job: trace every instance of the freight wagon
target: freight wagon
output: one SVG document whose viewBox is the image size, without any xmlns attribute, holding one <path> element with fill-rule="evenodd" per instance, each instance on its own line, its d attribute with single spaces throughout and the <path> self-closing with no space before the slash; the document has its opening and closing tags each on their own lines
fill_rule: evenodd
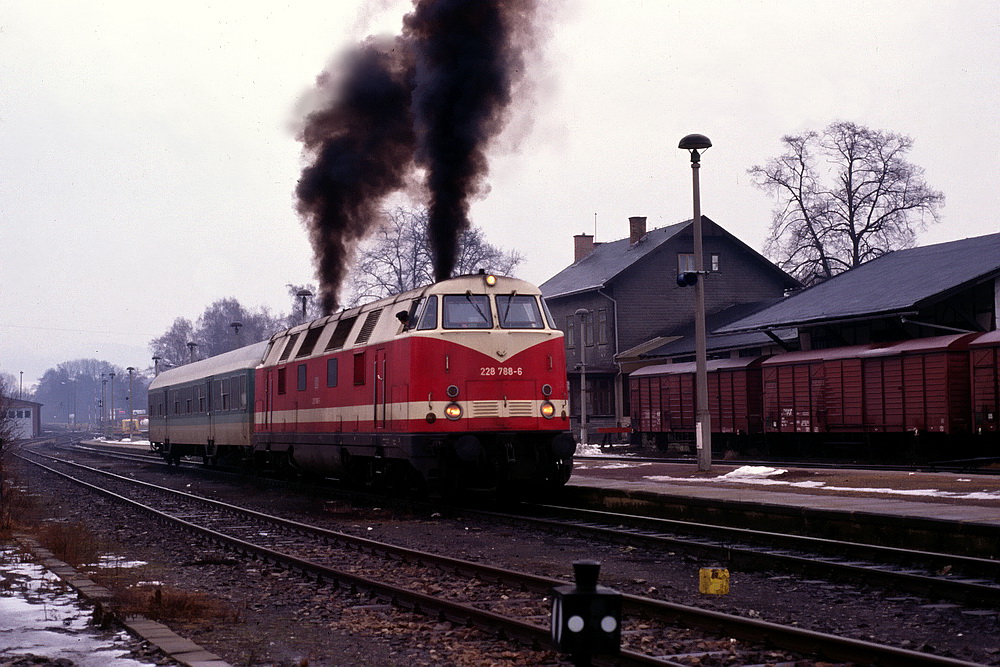
<svg viewBox="0 0 1000 667">
<path fill-rule="evenodd" d="M 717 455 L 729 450 L 741 455 L 791 459 L 827 459 L 901 463 L 997 455 L 997 441 L 984 436 L 997 433 L 1000 398 L 1000 333 L 960 334 L 894 342 L 792 352 L 766 358 L 708 361 L 709 394 L 714 448 Z M 631 374 L 632 419 L 637 432 L 665 448 L 676 442 L 691 443 L 694 437 L 694 363 L 651 366 Z"/>
</svg>

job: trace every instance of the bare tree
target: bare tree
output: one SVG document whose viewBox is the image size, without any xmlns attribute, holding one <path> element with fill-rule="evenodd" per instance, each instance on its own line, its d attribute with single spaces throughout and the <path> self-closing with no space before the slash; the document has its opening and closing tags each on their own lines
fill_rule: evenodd
<svg viewBox="0 0 1000 667">
<path fill-rule="evenodd" d="M 291 327 L 306 321 L 320 318 L 325 315 L 317 287 L 312 284 L 299 285 L 295 284 L 287 284 L 288 293 L 292 303 L 292 307 L 285 321 L 286 326 Z M 305 305 L 305 312 L 303 315 L 303 298 Z"/>
<path fill-rule="evenodd" d="M 349 303 L 353 305 L 434 283 L 434 274 L 431 248 L 428 238 L 428 213 L 426 209 L 412 209 L 397 207 L 385 213 L 385 223 L 358 249 L 356 265 L 349 278 L 351 296 Z M 460 235 L 454 275 L 470 274 L 482 269 L 504 275 L 511 275 L 524 258 L 515 251 L 506 251 L 488 243 L 481 228 L 473 226 Z"/>
<path fill-rule="evenodd" d="M 188 347 L 188 342 L 194 342 L 194 325 L 188 318 L 178 317 L 174 321 L 170 328 L 161 336 L 150 341 L 149 347 L 153 355 L 161 358 L 160 365 L 161 369 L 182 365 L 190 361 L 190 351 Z"/>
<path fill-rule="evenodd" d="M 924 229 L 928 222 L 938 222 L 945 195 L 928 187 L 923 178 L 923 170 L 905 159 L 914 144 L 910 137 L 880 130 L 875 130 L 849 122 L 835 122 L 819 133 L 814 131 L 782 137 L 785 153 L 763 165 L 756 165 L 747 170 L 758 187 L 774 196 L 778 203 L 764 250 L 765 254 L 806 285 L 816 283 L 896 249 L 913 247 L 917 232 Z"/>
</svg>

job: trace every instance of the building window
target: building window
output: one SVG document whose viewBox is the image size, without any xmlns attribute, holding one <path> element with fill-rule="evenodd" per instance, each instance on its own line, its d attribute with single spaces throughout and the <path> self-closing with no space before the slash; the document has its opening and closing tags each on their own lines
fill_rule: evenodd
<svg viewBox="0 0 1000 667">
<path fill-rule="evenodd" d="M 300 364 L 297 368 L 297 391 L 305 391 L 307 387 L 307 364 Z"/>
<path fill-rule="evenodd" d="M 597 341 L 599 345 L 606 345 L 608 342 L 608 326 L 607 309 L 598 309 L 597 326 Z"/>
<path fill-rule="evenodd" d="M 718 272 L 720 269 L 720 258 L 719 254 L 710 254 L 710 272 Z"/>
<path fill-rule="evenodd" d="M 593 311 L 588 311 L 585 320 L 584 338 L 586 346 L 594 346 L 594 315 Z"/>
<path fill-rule="evenodd" d="M 695 271 L 694 253 L 678 253 L 677 258 L 677 274 Z"/>
<path fill-rule="evenodd" d="M 565 343 L 567 348 L 575 348 L 575 316 L 569 315 L 566 320 Z"/>
</svg>

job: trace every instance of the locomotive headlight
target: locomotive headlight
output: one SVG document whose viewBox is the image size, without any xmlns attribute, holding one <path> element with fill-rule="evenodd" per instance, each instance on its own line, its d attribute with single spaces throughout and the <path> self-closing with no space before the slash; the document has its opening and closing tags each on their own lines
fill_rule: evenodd
<svg viewBox="0 0 1000 667">
<path fill-rule="evenodd" d="M 462 415 L 462 409 L 460 405 L 453 402 L 446 406 L 444 411 L 446 416 L 450 420 L 458 420 Z"/>
<path fill-rule="evenodd" d="M 487 286 L 492 287 L 496 285 L 497 281 L 496 276 L 491 274 L 487 274 L 484 279 Z"/>
<path fill-rule="evenodd" d="M 542 403 L 540 409 L 541 413 L 544 418 L 549 419 L 553 418 L 555 411 L 555 407 L 550 401 L 546 401 Z"/>
</svg>

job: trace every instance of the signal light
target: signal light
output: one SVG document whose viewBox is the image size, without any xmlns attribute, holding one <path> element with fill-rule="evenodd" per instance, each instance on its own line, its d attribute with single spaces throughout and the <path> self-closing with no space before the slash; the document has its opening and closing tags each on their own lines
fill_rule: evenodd
<svg viewBox="0 0 1000 667">
<path fill-rule="evenodd" d="M 698 280 L 698 272 L 683 272 L 678 275 L 676 281 L 678 286 L 683 287 L 694 286 Z"/>
</svg>

